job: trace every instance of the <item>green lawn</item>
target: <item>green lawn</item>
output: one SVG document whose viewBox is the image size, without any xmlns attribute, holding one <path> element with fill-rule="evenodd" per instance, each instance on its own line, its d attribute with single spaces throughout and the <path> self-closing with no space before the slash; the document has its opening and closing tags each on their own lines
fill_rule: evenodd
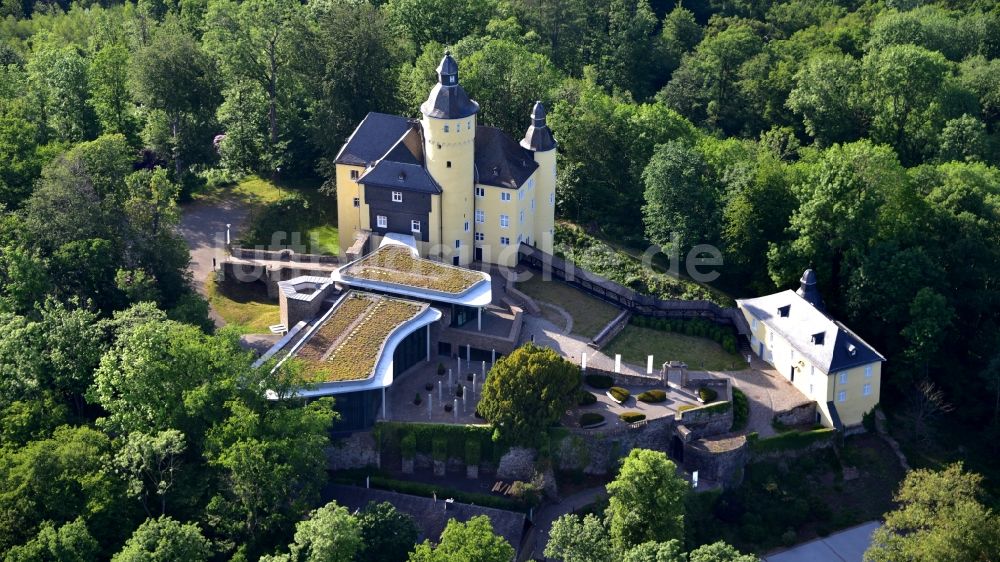
<svg viewBox="0 0 1000 562">
<path fill-rule="evenodd" d="M 315 253 L 331 255 L 337 255 L 339 252 L 339 232 L 337 226 L 330 224 L 323 224 L 307 229 L 304 233 L 304 237 L 307 244 L 311 245 L 310 252 Z"/>
<path fill-rule="evenodd" d="M 530 280 L 516 284 L 517 288 L 526 294 L 537 300 L 547 302 L 561 307 L 567 311 L 573 319 L 573 328 L 572 333 L 586 337 L 594 337 L 605 326 L 619 314 L 620 310 L 610 304 L 590 296 L 560 281 L 544 281 L 540 275 L 534 275 Z"/>
<path fill-rule="evenodd" d="M 223 318 L 227 324 L 235 326 L 245 333 L 269 333 L 269 326 L 280 323 L 279 305 L 267 297 L 266 290 L 261 283 L 246 284 L 242 283 L 227 284 L 222 286 L 216 284 L 215 275 L 210 275 L 205 284 L 209 302 L 213 310 Z"/>
<path fill-rule="evenodd" d="M 723 370 L 740 369 L 745 366 L 745 360 L 737 354 L 729 354 L 717 343 L 713 340 L 635 326 L 630 324 L 601 351 L 611 356 L 620 353 L 624 361 L 645 366 L 648 354 L 654 355 L 654 364 L 659 365 L 666 361 L 675 360 L 684 361 L 692 370 Z"/>
</svg>

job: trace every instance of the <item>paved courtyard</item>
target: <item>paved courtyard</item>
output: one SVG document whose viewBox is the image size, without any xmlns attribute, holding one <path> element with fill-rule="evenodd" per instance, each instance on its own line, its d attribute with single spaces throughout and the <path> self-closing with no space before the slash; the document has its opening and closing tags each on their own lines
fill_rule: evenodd
<svg viewBox="0 0 1000 562">
<path fill-rule="evenodd" d="M 399 377 L 387 391 L 386 398 L 389 403 L 389 420 L 397 421 L 447 423 L 486 423 L 474 416 L 476 404 L 481 396 L 483 380 L 481 362 L 474 362 L 471 368 L 463 358 L 461 376 L 457 372 L 458 360 L 441 357 L 414 367 Z M 439 360 L 453 372 L 450 380 L 447 371 L 441 377 L 436 373 Z M 473 390 L 473 381 L 468 380 L 468 374 L 475 374 L 475 390 Z M 462 398 L 456 395 L 459 384 L 463 387 Z M 445 411 L 444 407 L 446 403 L 452 405 L 452 412 Z M 414 403 L 417 395 L 421 397 L 420 405 Z M 433 385 L 431 391 L 426 388 L 427 384 Z M 487 362 L 486 370 L 491 366 Z"/>
</svg>

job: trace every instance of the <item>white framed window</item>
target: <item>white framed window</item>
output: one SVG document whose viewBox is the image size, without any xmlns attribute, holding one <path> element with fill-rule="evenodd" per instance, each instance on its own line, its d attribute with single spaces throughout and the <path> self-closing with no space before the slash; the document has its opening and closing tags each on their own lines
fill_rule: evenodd
<svg viewBox="0 0 1000 562">
<path fill-rule="evenodd" d="M 476 210 L 475 213 L 475 219 L 476 223 L 484 223 L 485 221 L 485 211 L 483 210 Z"/>
<path fill-rule="evenodd" d="M 758 320 L 755 318 L 753 318 L 751 322 L 751 324 L 752 330 L 756 330 L 758 325 Z"/>
<path fill-rule="evenodd" d="M 865 378 L 872 378 L 873 374 L 873 369 L 871 365 L 865 367 Z"/>
<path fill-rule="evenodd" d="M 816 372 L 814 366 L 810 365 L 810 375 L 813 376 L 814 376 Z"/>
<path fill-rule="evenodd" d="M 550 205 L 554 205 L 555 196 L 553 191 L 553 193 L 550 193 L 549 201 Z"/>
<path fill-rule="evenodd" d="M 382 215 L 377 215 L 376 218 L 376 223 L 378 228 L 387 228 L 387 217 Z"/>
<path fill-rule="evenodd" d="M 536 207 L 536 205 L 535 198 L 532 198 L 530 202 L 530 207 L 532 211 L 534 211 Z"/>
<path fill-rule="evenodd" d="M 351 170 L 350 173 L 350 179 L 355 181 L 358 180 L 358 179 L 360 175 L 360 171 L 358 170 Z"/>
<path fill-rule="evenodd" d="M 360 206 L 360 198 L 358 197 L 354 197 L 353 200 L 353 205 L 355 208 L 359 208 Z"/>
<path fill-rule="evenodd" d="M 527 180 L 527 186 L 529 190 L 534 188 L 535 184 L 535 181 L 533 177 L 532 177 Z"/>
<path fill-rule="evenodd" d="M 519 201 L 523 201 L 525 197 L 525 191 L 521 190 L 519 190 L 518 193 L 518 199 Z"/>
<path fill-rule="evenodd" d="M 519 211 L 519 223 L 523 224 L 524 222 L 525 214 L 523 209 Z"/>
<path fill-rule="evenodd" d="M 394 191 L 391 194 L 391 198 L 393 202 L 401 202 L 403 201 L 402 192 Z"/>
<path fill-rule="evenodd" d="M 457 249 L 461 247 L 461 240 L 457 239 L 455 241 L 455 248 Z"/>
<path fill-rule="evenodd" d="M 467 128 L 471 130 L 472 119 L 471 121 L 471 119 L 467 121 Z"/>
<path fill-rule="evenodd" d="M 870 384 L 864 384 L 863 389 L 863 396 L 867 396 L 871 395 L 872 391 L 872 385 Z"/>
<path fill-rule="evenodd" d="M 421 232 L 421 221 L 417 220 L 411 220 L 411 231 L 417 233 Z"/>
<path fill-rule="evenodd" d="M 842 384 L 847 384 L 848 380 L 848 373 L 846 372 L 841 372 L 839 375 L 839 383 Z"/>
<path fill-rule="evenodd" d="M 504 191 L 500 193 L 500 200 L 503 201 L 509 201 L 511 200 L 511 196 L 509 192 Z"/>
<path fill-rule="evenodd" d="M 510 241 L 509 237 L 500 237 L 500 244 L 504 246 L 508 246 L 510 243 Z"/>
<path fill-rule="evenodd" d="M 464 224 L 464 230 L 465 232 L 469 232 L 471 228 L 470 226 L 470 222 L 469 221 L 465 221 Z"/>
<path fill-rule="evenodd" d="M 510 227 L 509 226 L 509 216 L 505 214 L 501 214 L 499 219 L 500 227 L 505 229 Z"/>
<path fill-rule="evenodd" d="M 475 193 L 476 197 L 485 197 L 485 188 L 481 187 L 476 187 L 475 189 Z"/>
<path fill-rule="evenodd" d="M 478 241 L 484 241 L 485 238 L 484 233 L 480 232 L 476 232 L 475 235 L 475 240 Z"/>
<path fill-rule="evenodd" d="M 444 133 L 448 133 L 449 131 L 449 125 L 445 124 L 443 127 L 443 131 Z"/>
<path fill-rule="evenodd" d="M 446 166 L 447 168 L 451 168 L 452 166 L 452 162 L 450 161 L 446 161 Z"/>
<path fill-rule="evenodd" d="M 847 398 L 847 394 L 846 391 L 839 391 L 837 397 L 837 401 L 840 402 L 845 402 Z"/>
<path fill-rule="evenodd" d="M 461 130 L 461 126 L 460 122 L 458 123 L 456 123 L 456 132 L 460 132 Z"/>
</svg>

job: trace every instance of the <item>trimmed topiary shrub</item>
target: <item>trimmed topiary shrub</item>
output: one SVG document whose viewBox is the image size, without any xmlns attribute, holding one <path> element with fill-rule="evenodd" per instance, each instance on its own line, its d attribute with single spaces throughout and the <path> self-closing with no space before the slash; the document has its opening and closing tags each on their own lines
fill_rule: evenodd
<svg viewBox="0 0 1000 562">
<path fill-rule="evenodd" d="M 624 388 L 612 386 L 612 387 L 608 389 L 608 393 L 613 399 L 619 403 L 623 403 L 630 397 L 630 392 Z"/>
<path fill-rule="evenodd" d="M 429 392 L 433 390 L 434 388 L 434 387 L 433 383 L 426 383 L 425 386 L 425 390 Z"/>
<path fill-rule="evenodd" d="M 718 397 L 718 393 L 713 389 L 706 387 L 700 387 L 697 392 L 700 401 L 707 404 L 713 401 Z"/>
<path fill-rule="evenodd" d="M 580 389 L 578 397 L 578 406 L 586 406 L 591 405 L 597 402 L 597 397 L 592 393 L 588 391 Z"/>
<path fill-rule="evenodd" d="M 464 388 L 461 384 L 456 389 L 455 393 L 456 397 L 460 398 L 463 396 L 464 392 Z"/>
<path fill-rule="evenodd" d="M 444 408 L 445 412 L 450 413 L 453 411 L 453 404 L 449 403 L 444 404 Z"/>
<path fill-rule="evenodd" d="M 595 374 L 585 375 L 585 382 L 590 386 L 599 389 L 610 389 L 614 384 L 613 378 L 608 375 Z"/>
<path fill-rule="evenodd" d="M 413 401 L 414 405 L 415 405 L 419 406 L 422 402 L 422 398 L 419 392 L 415 394 L 415 397 Z"/>
<path fill-rule="evenodd" d="M 666 401 L 666 391 L 659 389 L 654 389 L 645 391 L 637 395 L 637 400 L 647 403 L 658 403 Z"/>
<path fill-rule="evenodd" d="M 481 443 L 475 439 L 470 439 L 466 441 L 465 454 L 465 461 L 467 465 L 472 466 L 479 465 L 481 458 Z"/>
<path fill-rule="evenodd" d="M 446 371 L 446 369 L 443 363 L 439 362 L 437 368 L 437 373 L 439 376 L 443 375 Z"/>
<path fill-rule="evenodd" d="M 432 438 L 432 458 L 436 461 L 443 462 L 447 460 L 448 441 L 446 437 L 442 436 Z"/>
<path fill-rule="evenodd" d="M 644 420 L 646 419 L 646 415 L 639 412 L 633 411 L 627 411 L 619 415 L 619 417 L 623 422 L 628 423 L 633 423 Z"/>
<path fill-rule="evenodd" d="M 604 416 L 598 413 L 588 412 L 581 415 L 579 419 L 579 425 L 583 428 L 594 427 L 601 425 L 605 422 Z"/>
</svg>

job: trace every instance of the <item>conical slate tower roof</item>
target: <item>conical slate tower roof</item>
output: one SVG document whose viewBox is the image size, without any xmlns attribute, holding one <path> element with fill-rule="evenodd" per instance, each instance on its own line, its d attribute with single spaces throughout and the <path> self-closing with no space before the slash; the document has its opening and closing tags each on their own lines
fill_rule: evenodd
<svg viewBox="0 0 1000 562">
<path fill-rule="evenodd" d="M 556 148 L 557 144 L 546 122 L 546 111 L 542 101 L 536 101 L 530 114 L 531 120 L 531 124 L 526 132 L 524 137 L 521 142 L 521 146 L 533 151 L 542 152 Z"/>
<path fill-rule="evenodd" d="M 439 119 L 459 119 L 471 116 L 478 112 L 479 106 L 475 101 L 471 100 L 459 83 L 457 63 L 451 55 L 450 51 L 446 51 L 437 69 L 439 81 L 432 89 L 427 99 L 421 106 L 421 112 L 426 116 Z"/>
</svg>

